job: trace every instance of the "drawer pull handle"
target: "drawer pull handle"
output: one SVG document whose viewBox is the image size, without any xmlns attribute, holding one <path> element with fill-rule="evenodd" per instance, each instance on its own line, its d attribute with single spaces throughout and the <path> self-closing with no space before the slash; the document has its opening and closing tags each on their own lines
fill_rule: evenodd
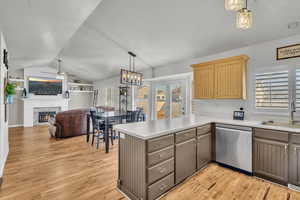
<svg viewBox="0 0 300 200">
<path fill-rule="evenodd" d="M 161 153 L 160 155 L 159 153 L 159 158 L 164 158 L 165 156 L 165 154 Z"/>
<path fill-rule="evenodd" d="M 162 191 L 166 189 L 167 185 L 163 184 L 162 184 L 159 189 Z"/>
<path fill-rule="evenodd" d="M 166 170 L 166 168 L 160 167 L 158 169 L 160 173 L 164 173 Z"/>
</svg>

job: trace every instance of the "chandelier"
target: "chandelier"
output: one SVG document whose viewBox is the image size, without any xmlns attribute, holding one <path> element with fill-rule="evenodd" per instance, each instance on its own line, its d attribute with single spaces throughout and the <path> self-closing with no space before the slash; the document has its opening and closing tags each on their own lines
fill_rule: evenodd
<svg viewBox="0 0 300 200">
<path fill-rule="evenodd" d="M 135 71 L 135 61 L 136 55 L 134 53 L 130 52 L 128 52 L 129 56 L 129 70 L 123 69 L 121 69 L 121 75 L 120 80 L 121 84 L 127 84 L 125 85 L 131 84 L 129 85 L 141 86 L 142 84 L 143 73 L 139 73 Z"/>
</svg>

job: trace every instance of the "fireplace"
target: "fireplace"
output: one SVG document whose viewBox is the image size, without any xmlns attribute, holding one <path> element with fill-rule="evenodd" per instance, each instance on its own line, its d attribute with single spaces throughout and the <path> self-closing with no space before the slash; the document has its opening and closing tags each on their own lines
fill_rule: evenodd
<svg viewBox="0 0 300 200">
<path fill-rule="evenodd" d="M 55 117 L 53 116 L 57 113 L 55 111 L 53 112 L 39 112 L 38 115 L 38 122 L 40 123 L 42 123 L 49 122 L 47 121 L 51 118 L 49 117 Z"/>
</svg>

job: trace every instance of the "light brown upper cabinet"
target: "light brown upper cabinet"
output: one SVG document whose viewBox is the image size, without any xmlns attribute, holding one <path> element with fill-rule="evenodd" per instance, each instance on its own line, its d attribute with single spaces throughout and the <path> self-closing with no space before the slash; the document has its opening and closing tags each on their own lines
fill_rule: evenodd
<svg viewBox="0 0 300 200">
<path fill-rule="evenodd" d="M 192 65 L 194 74 L 194 98 L 197 99 L 246 99 L 246 69 L 247 61 L 249 57 L 245 55 L 241 55 L 208 62 L 197 64 Z"/>
</svg>

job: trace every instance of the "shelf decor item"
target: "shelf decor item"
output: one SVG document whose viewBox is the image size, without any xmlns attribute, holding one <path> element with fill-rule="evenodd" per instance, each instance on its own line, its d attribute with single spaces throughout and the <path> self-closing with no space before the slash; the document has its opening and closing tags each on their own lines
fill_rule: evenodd
<svg viewBox="0 0 300 200">
<path fill-rule="evenodd" d="M 120 83 L 123 84 L 128 84 L 136 86 L 141 86 L 142 84 L 142 82 L 143 74 L 135 71 L 135 59 L 136 55 L 134 53 L 130 52 L 128 52 L 129 56 L 129 70 L 123 69 L 121 69 L 120 78 Z"/>
<path fill-rule="evenodd" d="M 225 9 L 228 10 L 233 11 L 237 11 L 243 8 L 244 8 L 245 4 L 245 1 L 243 0 L 225 0 Z"/>
<path fill-rule="evenodd" d="M 26 88 L 23 88 L 22 95 L 23 98 L 27 98 L 27 92 Z"/>
<path fill-rule="evenodd" d="M 8 52 L 5 48 L 3 51 L 3 62 L 7 69 L 8 71 Z"/>
<path fill-rule="evenodd" d="M 6 100 L 8 104 L 13 104 L 13 96 L 16 94 L 15 85 L 11 83 L 7 83 L 5 90 L 6 92 Z"/>
<path fill-rule="evenodd" d="M 277 60 L 280 60 L 292 58 L 300 57 L 300 44 L 293 44 L 295 45 L 291 45 L 283 47 L 277 48 Z"/>
<path fill-rule="evenodd" d="M 119 89 L 119 111 L 122 113 L 127 113 L 128 107 L 127 109 L 128 105 L 128 93 L 129 87 L 127 86 L 120 86 Z"/>
</svg>

